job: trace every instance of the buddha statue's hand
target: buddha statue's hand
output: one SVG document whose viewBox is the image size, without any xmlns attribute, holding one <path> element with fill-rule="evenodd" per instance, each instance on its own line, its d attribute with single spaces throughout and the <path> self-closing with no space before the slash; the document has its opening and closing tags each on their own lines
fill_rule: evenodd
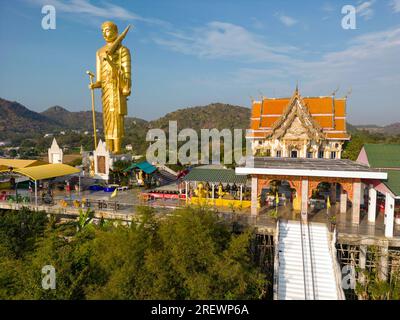
<svg viewBox="0 0 400 320">
<path fill-rule="evenodd" d="M 98 81 L 96 82 L 95 82 L 91 84 L 89 84 L 88 88 L 89 86 L 89 89 L 93 90 L 91 89 L 101 88 L 101 83 L 102 82 Z"/>
</svg>

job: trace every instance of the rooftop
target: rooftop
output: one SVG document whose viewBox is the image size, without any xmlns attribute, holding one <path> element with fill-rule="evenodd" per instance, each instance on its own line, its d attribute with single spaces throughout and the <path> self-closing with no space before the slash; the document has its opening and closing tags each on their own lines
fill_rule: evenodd
<svg viewBox="0 0 400 320">
<path fill-rule="evenodd" d="M 374 168 L 400 168 L 400 144 L 365 144 L 364 149 L 367 155 L 369 165 Z"/>
<path fill-rule="evenodd" d="M 399 197 L 400 195 L 400 170 L 387 170 L 388 174 L 388 180 L 385 182 L 384 182 L 387 187 L 391 190 L 396 197 Z"/>
<path fill-rule="evenodd" d="M 214 169 L 194 168 L 184 177 L 183 181 L 196 181 L 216 183 L 228 183 L 245 184 L 248 176 L 238 175 L 235 174 L 235 170 L 229 169 Z"/>
<path fill-rule="evenodd" d="M 359 178 L 382 179 L 387 179 L 387 173 L 347 159 L 318 159 L 296 158 L 283 158 L 261 157 L 250 157 L 246 163 L 246 166 L 241 166 L 236 168 L 236 174 L 259 174 L 282 175 L 305 176 L 337 177 L 348 178 Z"/>
<path fill-rule="evenodd" d="M 274 131 L 275 127 L 279 124 L 279 120 L 286 117 L 296 105 L 299 102 L 304 113 L 315 122 L 315 126 L 320 128 L 324 133 L 328 139 L 333 139 L 348 140 L 349 136 L 346 131 L 346 98 L 337 98 L 333 96 L 313 97 L 302 97 L 296 88 L 294 96 L 285 98 L 263 98 L 262 101 L 253 101 L 251 117 L 251 133 L 248 137 L 257 138 L 266 138 Z"/>
</svg>

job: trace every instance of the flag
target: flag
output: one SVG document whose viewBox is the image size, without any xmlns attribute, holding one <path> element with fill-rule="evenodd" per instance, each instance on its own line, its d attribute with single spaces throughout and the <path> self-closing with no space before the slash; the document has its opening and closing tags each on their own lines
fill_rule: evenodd
<svg viewBox="0 0 400 320">
<path fill-rule="evenodd" d="M 117 188 L 115 188 L 115 189 L 111 195 L 111 198 L 115 198 L 113 197 L 117 196 Z"/>
<path fill-rule="evenodd" d="M 327 202 L 327 209 L 330 209 L 331 207 L 330 198 L 328 195 Z"/>
</svg>

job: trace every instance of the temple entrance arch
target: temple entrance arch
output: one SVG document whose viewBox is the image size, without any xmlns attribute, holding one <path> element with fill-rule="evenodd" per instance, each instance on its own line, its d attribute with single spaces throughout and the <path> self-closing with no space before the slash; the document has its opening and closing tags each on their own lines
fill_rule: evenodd
<svg viewBox="0 0 400 320">
<path fill-rule="evenodd" d="M 266 207 L 267 203 L 265 195 L 266 191 L 271 192 L 271 186 L 277 189 L 280 199 L 282 194 L 285 196 L 281 198 L 286 198 L 286 204 L 291 205 L 291 209 L 298 211 L 301 209 L 301 185 L 302 177 L 289 176 L 285 176 L 261 176 L 258 180 L 258 198 L 260 203 L 260 207 Z M 272 198 L 276 198 L 277 195 L 271 194 Z M 276 190 L 272 192 L 276 193 Z"/>
<path fill-rule="evenodd" d="M 289 206 L 290 209 L 292 209 L 293 200 L 296 196 L 296 190 L 293 186 L 289 181 L 285 180 L 275 179 L 277 180 L 269 180 L 269 183 L 262 184 L 260 191 L 260 207 L 276 207 L 277 201 L 277 197 L 279 200 L 279 205 Z"/>
<path fill-rule="evenodd" d="M 349 206 L 353 206 L 353 188 L 354 178 L 353 180 L 342 178 L 331 178 L 327 177 L 323 178 L 313 177 L 315 178 L 309 179 L 308 186 L 308 198 L 310 205 L 310 209 L 315 212 L 316 210 L 326 208 L 328 201 L 328 196 L 331 207 L 332 206 L 339 202 L 339 209 L 338 207 L 340 213 L 346 213 Z"/>
</svg>

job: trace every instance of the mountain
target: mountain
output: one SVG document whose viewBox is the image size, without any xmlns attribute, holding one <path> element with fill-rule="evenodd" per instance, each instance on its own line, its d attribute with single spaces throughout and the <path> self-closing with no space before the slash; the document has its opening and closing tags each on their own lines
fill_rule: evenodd
<svg viewBox="0 0 400 320">
<path fill-rule="evenodd" d="M 358 129 L 354 126 L 346 122 L 346 127 L 347 131 L 351 134 L 355 133 L 357 130 Z"/>
<path fill-rule="evenodd" d="M 92 131 L 92 111 L 71 112 L 60 106 L 53 106 L 40 113 L 32 111 L 17 102 L 12 102 L 0 98 L 0 141 L 8 139 L 15 141 L 21 141 L 27 138 L 43 137 L 43 133 L 58 133 L 62 130 L 73 130 Z M 244 130 L 249 127 L 249 121 L 251 112 L 249 108 L 227 104 L 219 103 L 213 103 L 208 105 L 185 108 L 169 113 L 158 119 L 151 121 L 130 117 L 126 117 L 126 137 L 123 142 L 140 145 L 145 139 L 148 129 L 153 128 L 160 128 L 168 131 L 169 121 L 177 121 L 178 126 L 178 130 L 186 128 L 192 128 L 199 132 L 201 128 L 210 129 L 214 128 L 221 130 L 225 128 L 229 129 L 240 128 Z M 353 126 L 347 123 L 347 130 L 353 134 L 361 129 L 365 129 L 384 134 L 392 135 L 400 134 L 400 123 L 395 123 L 389 126 L 381 127 L 372 125 L 366 126 Z M 96 125 L 99 130 L 102 130 L 102 113 L 96 111 Z"/>
<path fill-rule="evenodd" d="M 41 114 L 51 120 L 56 124 L 66 129 L 83 130 L 81 129 L 90 130 L 93 128 L 92 121 L 92 111 L 87 111 L 71 112 L 60 106 L 53 106 L 42 112 Z M 101 129 L 102 127 L 102 113 L 96 111 L 96 128 Z"/>
<path fill-rule="evenodd" d="M 400 135 L 400 122 L 399 122 L 389 125 L 385 126 L 384 129 L 384 133 L 388 135 Z"/>
<path fill-rule="evenodd" d="M 52 120 L 56 124 L 60 126 L 65 129 L 84 130 L 92 130 L 93 128 L 92 111 L 87 111 L 71 112 L 64 108 L 60 106 L 53 106 L 40 113 L 47 118 Z M 102 113 L 95 111 L 96 119 L 96 129 L 102 130 L 103 124 Z M 127 117 L 126 120 L 126 124 L 129 125 L 133 122 L 139 123 L 142 125 L 147 124 L 147 121 L 139 118 Z"/>
<path fill-rule="evenodd" d="M 44 132 L 46 130 L 53 130 L 58 128 L 59 124 L 54 123 L 44 115 L 30 110 L 16 101 L 10 101 L 0 98 L 0 139 L 9 139 L 12 135 L 29 134 L 40 132 Z"/>
<path fill-rule="evenodd" d="M 400 135 L 400 122 L 399 122 L 384 126 L 370 125 L 372 124 L 366 125 L 359 125 L 354 127 L 358 130 L 362 130 L 367 131 L 371 133 L 383 134 L 388 135 Z"/>
<path fill-rule="evenodd" d="M 249 108 L 227 104 L 219 103 L 213 103 L 206 106 L 200 106 L 182 109 L 166 114 L 165 116 L 153 121 L 148 122 L 151 128 L 159 128 L 168 130 L 169 121 L 177 121 L 178 129 L 179 130 L 186 128 L 191 128 L 197 131 L 201 129 L 211 129 L 215 128 L 221 130 L 225 128 L 230 129 L 238 128 L 245 129 L 249 128 L 251 110 Z"/>
</svg>

